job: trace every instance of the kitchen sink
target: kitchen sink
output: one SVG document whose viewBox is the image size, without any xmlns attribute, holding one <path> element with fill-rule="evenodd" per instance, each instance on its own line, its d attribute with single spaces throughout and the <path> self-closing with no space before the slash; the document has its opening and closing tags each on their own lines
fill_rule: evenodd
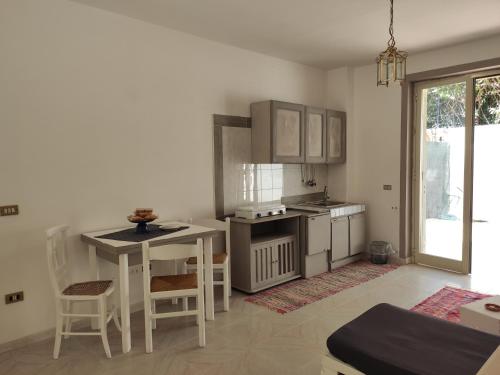
<svg viewBox="0 0 500 375">
<path fill-rule="evenodd" d="M 330 208 L 338 206 L 345 205 L 346 203 L 347 202 L 333 201 L 325 201 L 321 200 L 323 201 L 307 202 L 299 204 L 301 206 L 312 206 L 319 207 Z"/>
<path fill-rule="evenodd" d="M 311 205 L 323 207 L 332 207 L 346 204 L 346 202 L 334 201 L 320 201 L 316 202 L 312 202 Z"/>
</svg>

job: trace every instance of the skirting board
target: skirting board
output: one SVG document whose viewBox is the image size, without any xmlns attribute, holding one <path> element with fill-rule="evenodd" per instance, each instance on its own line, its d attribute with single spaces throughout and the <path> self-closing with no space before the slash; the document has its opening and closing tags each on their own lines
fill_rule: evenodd
<svg viewBox="0 0 500 375">
<path fill-rule="evenodd" d="M 35 343 L 46 340 L 53 339 L 55 334 L 55 325 L 54 327 L 46 330 L 25 336 L 21 338 L 4 343 L 0 344 L 0 354 L 17 349 L 24 347 L 30 344 Z M 90 328 L 89 319 L 81 319 L 73 322 L 73 327 L 77 330 Z M 143 302 L 137 302 L 139 303 L 132 304 L 130 310 L 132 314 L 138 311 L 142 311 L 144 307 Z"/>
<path fill-rule="evenodd" d="M 390 256 L 389 262 L 395 264 L 401 265 L 405 265 L 414 263 L 413 258 L 414 257 L 410 257 L 402 258 L 398 256 Z"/>
</svg>

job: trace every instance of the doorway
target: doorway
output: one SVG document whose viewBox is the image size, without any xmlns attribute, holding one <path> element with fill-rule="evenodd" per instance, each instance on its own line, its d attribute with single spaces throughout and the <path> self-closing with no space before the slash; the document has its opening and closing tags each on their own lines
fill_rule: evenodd
<svg viewBox="0 0 500 375">
<path fill-rule="evenodd" d="M 414 86 L 416 95 L 414 161 L 413 179 L 414 191 L 413 207 L 414 217 L 413 239 L 415 248 L 415 259 L 417 263 L 462 273 L 494 271 L 492 264 L 499 264 L 500 257 L 494 234 L 500 230 L 500 200 L 495 198 L 500 186 L 500 175 L 496 171 L 495 160 L 500 160 L 500 74 L 469 75 L 418 83 Z"/>
</svg>

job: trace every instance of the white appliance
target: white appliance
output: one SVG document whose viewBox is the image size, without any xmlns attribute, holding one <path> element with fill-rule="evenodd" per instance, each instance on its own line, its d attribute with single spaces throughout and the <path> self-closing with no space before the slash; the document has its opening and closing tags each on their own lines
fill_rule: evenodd
<svg viewBox="0 0 500 375">
<path fill-rule="evenodd" d="M 254 205 L 239 207 L 236 209 L 235 214 L 236 217 L 247 219 L 256 219 L 264 217 L 277 215 L 281 215 L 286 213 L 286 206 L 280 203 L 275 203 L 269 202 L 269 203 Z"/>
</svg>

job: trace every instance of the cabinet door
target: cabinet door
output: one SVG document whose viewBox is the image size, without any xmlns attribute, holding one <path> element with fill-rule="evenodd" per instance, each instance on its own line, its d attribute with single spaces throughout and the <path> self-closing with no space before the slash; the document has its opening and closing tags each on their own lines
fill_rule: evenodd
<svg viewBox="0 0 500 375">
<path fill-rule="evenodd" d="M 310 107 L 306 107 L 305 116 L 305 163 L 326 163 L 326 110 Z"/>
<path fill-rule="evenodd" d="M 307 242 L 306 247 L 306 254 L 311 255 L 327 251 L 330 249 L 330 243 L 331 239 L 330 232 L 331 228 L 330 227 L 330 215 L 329 213 L 325 215 L 316 216 L 312 216 L 307 218 L 307 231 L 306 238 Z"/>
<path fill-rule="evenodd" d="M 332 261 L 340 260 L 349 256 L 349 222 L 347 217 L 341 217 L 332 219 L 331 224 L 331 243 Z"/>
<path fill-rule="evenodd" d="M 271 109 L 272 113 L 273 135 L 273 163 L 301 163 L 305 161 L 304 140 L 304 105 L 272 101 Z"/>
<path fill-rule="evenodd" d="M 295 275 L 300 274 L 300 269 L 299 248 L 295 237 L 290 237 L 285 239 L 275 241 L 274 246 L 274 256 L 276 267 L 276 280 L 286 279 L 290 277 Z"/>
<path fill-rule="evenodd" d="M 260 288 L 273 283 L 276 277 L 276 271 L 274 251 L 274 242 L 264 242 L 252 245 L 250 255 L 251 288 L 253 290 Z"/>
<path fill-rule="evenodd" d="M 327 110 L 327 163 L 331 164 L 340 163 L 344 163 L 346 159 L 346 116 L 345 112 Z"/>
<path fill-rule="evenodd" d="M 355 255 L 361 253 L 365 251 L 366 243 L 366 231 L 365 216 L 364 212 L 359 214 L 349 216 L 349 222 L 350 244 L 350 255 Z"/>
</svg>

